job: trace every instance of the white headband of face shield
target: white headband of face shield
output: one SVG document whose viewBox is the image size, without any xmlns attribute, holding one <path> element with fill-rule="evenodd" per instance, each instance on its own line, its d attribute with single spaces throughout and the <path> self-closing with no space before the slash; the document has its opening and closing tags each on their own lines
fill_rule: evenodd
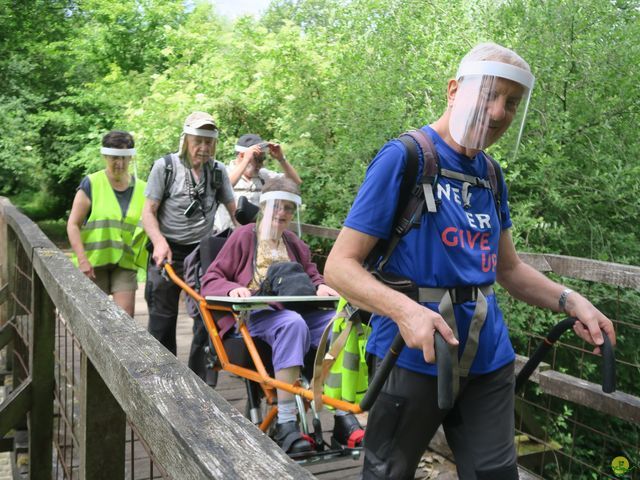
<svg viewBox="0 0 640 480">
<path fill-rule="evenodd" d="M 522 85 L 532 91 L 534 83 L 534 76 L 528 71 L 510 64 L 494 61 L 478 61 L 476 62 L 466 62 L 460 66 L 456 75 L 456 79 L 459 80 L 464 76 L 475 75 L 486 75 L 499 77 L 511 80 Z"/>
<path fill-rule="evenodd" d="M 294 202 L 297 206 L 301 205 L 301 196 L 289 192 L 281 191 L 269 191 L 271 192 L 262 193 L 260 197 L 260 203 L 270 200 L 284 200 Z"/>
<path fill-rule="evenodd" d="M 191 128 L 193 127 L 183 126 L 183 133 L 186 134 L 197 136 L 214 138 L 218 138 L 218 130 L 201 129 Z"/>
<path fill-rule="evenodd" d="M 106 155 L 118 157 L 125 156 L 134 156 L 136 152 L 134 148 L 128 149 L 122 149 L 105 147 L 101 147 L 100 153 Z"/>
</svg>

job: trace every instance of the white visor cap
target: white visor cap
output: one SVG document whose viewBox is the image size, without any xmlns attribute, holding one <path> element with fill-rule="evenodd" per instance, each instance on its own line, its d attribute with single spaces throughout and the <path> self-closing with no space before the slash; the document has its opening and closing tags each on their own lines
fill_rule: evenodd
<svg viewBox="0 0 640 480">
<path fill-rule="evenodd" d="M 271 192 L 261 193 L 259 202 L 262 203 L 268 200 L 283 200 L 290 201 L 294 203 L 299 206 L 301 205 L 301 196 L 289 192 L 281 191 L 269 191 Z"/>
<path fill-rule="evenodd" d="M 135 156 L 136 152 L 135 148 L 128 149 L 124 149 L 105 147 L 101 147 L 100 153 L 106 155 L 119 157 L 122 156 Z"/>
<path fill-rule="evenodd" d="M 456 75 L 456 79 L 459 80 L 464 76 L 475 75 L 484 75 L 500 77 L 517 82 L 532 91 L 535 79 L 532 73 L 528 71 L 513 65 L 496 61 L 477 61 L 475 62 L 466 62 L 460 66 Z"/>
</svg>

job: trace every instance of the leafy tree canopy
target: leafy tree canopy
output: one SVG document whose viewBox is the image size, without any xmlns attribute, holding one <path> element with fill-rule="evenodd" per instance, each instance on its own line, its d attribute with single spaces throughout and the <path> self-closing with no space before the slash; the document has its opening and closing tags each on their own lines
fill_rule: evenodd
<svg viewBox="0 0 640 480">
<path fill-rule="evenodd" d="M 217 17 L 208 2 L 185 3 L 175 0 L 88 0 L 84 1 L 42 0 L 27 3 L 7 2 L 0 11 L 4 35 L 0 40 L 0 117 L 4 130 L 0 143 L 1 192 L 30 200 L 32 213 L 52 217 L 64 217 L 81 176 L 100 167 L 99 140 L 106 131 L 117 128 L 133 131 L 138 146 L 138 174 L 145 177 L 154 159 L 176 148 L 182 119 L 195 108 L 212 112 L 222 129 L 217 158 L 227 161 L 233 154 L 233 145 L 240 134 L 253 131 L 282 143 L 304 179 L 305 221 L 336 227 L 343 221 L 369 161 L 384 143 L 404 130 L 432 122 L 445 107 L 446 80 L 454 74 L 460 58 L 476 43 L 490 40 L 513 48 L 529 61 L 537 80 L 518 157 L 514 160 L 496 148 L 491 152 L 503 165 L 509 185 L 515 237 L 520 248 L 639 264 L 640 164 L 635 158 L 640 98 L 635 72 L 640 60 L 640 4 L 636 1 L 567 0 L 562 2 L 430 0 L 276 0 L 261 20 L 245 17 L 232 22 Z"/>
</svg>

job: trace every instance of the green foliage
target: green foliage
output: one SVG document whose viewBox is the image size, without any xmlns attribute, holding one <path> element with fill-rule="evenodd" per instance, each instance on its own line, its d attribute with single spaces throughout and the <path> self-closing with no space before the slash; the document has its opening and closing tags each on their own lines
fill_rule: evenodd
<svg viewBox="0 0 640 480">
<path fill-rule="evenodd" d="M 139 171 L 144 177 L 154 159 L 176 148 L 183 117 L 196 108 L 212 112 L 222 129 L 217 158 L 230 159 L 236 137 L 251 130 L 282 143 L 303 178 L 307 222 L 337 227 L 343 221 L 369 161 L 387 140 L 437 118 L 445 105 L 446 79 L 453 75 L 460 57 L 476 42 L 491 39 L 515 49 L 531 63 L 537 82 L 518 158 L 514 162 L 497 148 L 493 153 L 504 165 L 509 186 L 515 238 L 518 248 L 633 263 L 640 262 L 639 220 L 640 164 L 635 161 L 640 94 L 633 68 L 640 62 L 638 2 L 585 2 L 477 1 L 278 0 L 260 21 L 245 16 L 232 24 L 217 17 L 206 1 L 185 10 L 181 2 L 170 0 L 92 0 L 80 3 L 60 1 L 32 3 L 29 9 L 10 8 L 0 19 L 9 35 L 3 43 L 0 77 L 4 85 L 0 117 L 9 134 L 0 139 L 0 173 L 11 179 L 1 187 L 6 195 L 40 188 L 45 191 L 51 216 L 63 215 L 81 176 L 102 166 L 97 151 L 100 137 L 112 127 L 133 131 L 137 142 Z"/>
<path fill-rule="evenodd" d="M 35 0 L 27 2 L 4 2 L 0 9 L 0 125 L 0 194 L 9 195 L 34 219 L 64 218 L 81 177 L 102 167 L 98 144 L 108 129 L 131 130 L 136 140 L 138 172 L 144 179 L 154 159 L 176 149 L 183 118 L 194 109 L 212 112 L 222 130 L 216 158 L 230 160 L 237 136 L 252 131 L 279 142 L 303 178 L 304 222 L 334 227 L 341 226 L 370 161 L 387 139 L 436 119 L 445 108 L 446 80 L 454 75 L 459 59 L 477 42 L 491 40 L 517 50 L 530 64 L 537 79 L 517 159 L 509 158 L 498 146 L 491 152 L 503 165 L 509 189 L 514 238 L 520 250 L 556 253 L 640 265 L 640 164 L 635 157 L 639 149 L 640 85 L 635 74 L 640 61 L 640 3 L 636 0 L 491 1 L 446 0 L 274 0 L 263 19 L 242 18 L 232 23 L 216 16 L 209 2 L 186 3 L 179 0 Z M 638 365 L 638 293 L 576 283 L 609 316 L 623 321 L 618 326 L 618 358 L 626 365 Z M 518 353 L 528 354 L 531 335 L 542 337 L 559 318 L 527 306 L 499 293 Z M 573 349 L 559 349 L 556 367 L 598 382 L 599 360 L 575 353 L 585 346 L 572 338 Z M 573 413 L 584 415 L 579 408 L 567 412 L 558 407 L 559 419 L 547 429 L 554 439 L 586 453 L 600 451 L 589 435 L 573 435 L 568 421 Z M 633 393 L 637 374 L 630 368 L 618 372 L 619 389 Z M 321 262 L 329 243 L 311 238 L 312 249 Z M 612 422 L 613 435 L 632 437 L 629 426 Z M 607 418 L 593 418 L 593 425 L 606 430 Z M 58 221 L 52 231 L 63 234 L 64 221 Z M 552 463 L 550 475 L 559 475 L 558 466 Z"/>
</svg>

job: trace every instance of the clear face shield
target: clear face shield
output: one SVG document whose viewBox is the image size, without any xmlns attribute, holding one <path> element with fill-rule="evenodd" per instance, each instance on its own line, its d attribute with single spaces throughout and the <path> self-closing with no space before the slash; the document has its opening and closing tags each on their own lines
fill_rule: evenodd
<svg viewBox="0 0 640 480">
<path fill-rule="evenodd" d="M 301 196 L 283 191 L 272 191 L 261 194 L 260 201 L 260 210 L 257 221 L 257 232 L 259 241 L 270 240 L 276 241 L 280 239 L 284 231 L 288 229 L 300 236 L 299 206 L 301 205 Z"/>
<path fill-rule="evenodd" d="M 482 150 L 494 144 L 500 139 L 500 149 L 507 155 L 515 156 L 524 124 L 534 80 L 533 75 L 528 71 L 510 64 L 493 61 L 481 61 L 477 62 L 468 62 L 460 66 L 456 77 L 458 84 L 449 121 L 449 128 L 452 138 L 461 146 L 469 149 Z"/>
<path fill-rule="evenodd" d="M 119 177 L 126 174 L 133 173 L 134 177 L 137 178 L 137 166 L 134 157 L 136 153 L 135 148 L 126 149 L 105 147 L 101 147 L 100 153 L 105 156 L 105 158 L 108 163 L 108 167 L 115 176 Z M 129 172 L 129 168 L 131 165 L 133 169 L 133 172 Z"/>
<path fill-rule="evenodd" d="M 198 129 L 184 126 L 180 139 L 178 153 L 180 158 L 187 168 L 194 168 L 192 159 L 198 159 L 200 165 L 211 158 L 215 159 L 216 148 L 218 135 L 218 130 L 213 130 L 200 128 Z"/>
</svg>

